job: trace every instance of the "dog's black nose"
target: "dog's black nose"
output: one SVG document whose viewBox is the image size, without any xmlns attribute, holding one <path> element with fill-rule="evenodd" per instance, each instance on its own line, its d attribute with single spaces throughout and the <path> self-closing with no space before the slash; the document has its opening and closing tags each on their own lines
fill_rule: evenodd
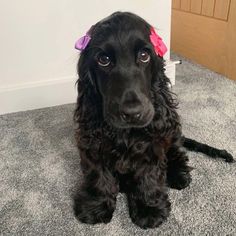
<svg viewBox="0 0 236 236">
<path fill-rule="evenodd" d="M 141 118 L 143 109 L 142 104 L 136 92 L 134 91 L 127 91 L 124 95 L 122 101 L 123 99 L 120 109 L 121 118 L 126 122 L 135 122 L 139 120 Z"/>
<path fill-rule="evenodd" d="M 141 113 L 139 112 L 122 112 L 121 115 L 122 119 L 127 122 L 133 122 L 138 121 L 141 117 Z"/>
</svg>

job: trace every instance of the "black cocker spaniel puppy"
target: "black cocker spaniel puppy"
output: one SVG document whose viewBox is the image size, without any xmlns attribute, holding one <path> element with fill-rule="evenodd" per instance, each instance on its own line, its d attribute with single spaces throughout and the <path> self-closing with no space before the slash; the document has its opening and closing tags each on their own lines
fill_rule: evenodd
<svg viewBox="0 0 236 236">
<path fill-rule="evenodd" d="M 176 111 L 177 107 L 175 96 L 169 89 L 170 82 L 164 72 L 163 47 L 161 39 L 153 32 L 153 28 L 143 19 L 131 13 L 116 12 L 98 23 L 91 28 L 78 47 L 82 50 L 78 65 L 78 95 L 77 106 L 74 117 L 75 121 L 78 125 L 76 132 L 76 136 L 79 149 L 84 179 L 75 201 L 75 213 L 81 222 L 93 224 L 102 222 L 106 223 L 110 221 L 116 204 L 116 197 L 119 191 L 124 192 L 127 196 L 130 216 L 133 222 L 142 228 L 151 228 L 159 226 L 170 214 L 171 204 L 168 198 L 167 187 L 182 189 L 187 187 L 191 183 L 190 168 L 187 163 L 188 159 L 182 145 L 192 150 L 204 152 L 212 156 L 223 156 L 228 161 L 232 161 L 232 156 L 223 150 L 219 150 L 183 137 L 179 117 Z M 157 44 L 153 43 L 151 36 L 152 32 L 157 40 Z"/>
</svg>

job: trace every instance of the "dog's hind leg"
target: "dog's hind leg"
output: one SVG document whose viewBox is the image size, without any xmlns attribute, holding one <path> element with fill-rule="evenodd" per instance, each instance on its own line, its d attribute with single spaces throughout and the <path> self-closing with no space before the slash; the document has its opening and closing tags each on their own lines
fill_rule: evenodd
<svg viewBox="0 0 236 236">
<path fill-rule="evenodd" d="M 190 172 L 193 168 L 188 166 L 187 164 L 188 162 L 188 158 L 185 152 L 181 150 L 180 151 L 180 147 L 173 145 L 168 151 L 166 155 L 168 160 L 167 165 L 168 165 L 167 170 L 167 180 L 169 187 L 174 188 L 179 190 L 184 188 L 188 186 L 189 185 L 191 181 L 191 177 Z"/>
</svg>

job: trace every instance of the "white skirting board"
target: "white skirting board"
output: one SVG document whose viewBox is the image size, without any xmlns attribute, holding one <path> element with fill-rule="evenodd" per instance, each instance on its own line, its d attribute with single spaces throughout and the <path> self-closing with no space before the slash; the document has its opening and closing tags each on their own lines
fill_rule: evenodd
<svg viewBox="0 0 236 236">
<path fill-rule="evenodd" d="M 180 64 L 183 62 L 181 61 L 167 61 L 166 64 L 165 69 L 166 67 L 166 69 L 165 73 L 168 78 L 169 78 L 173 87 L 175 85 L 176 73 L 176 65 Z"/>
<path fill-rule="evenodd" d="M 3 88 L 0 88 L 0 114 L 4 114 L 9 113 L 21 111 L 31 110 L 45 107 L 49 107 L 59 105 L 70 103 L 74 103 L 76 100 L 76 85 L 75 87 L 76 77 L 69 77 L 55 80 L 51 80 L 34 83 L 26 83 L 22 85 L 11 86 Z"/>
<path fill-rule="evenodd" d="M 76 88 L 75 83 L 77 78 L 72 76 L 71 77 L 53 80 L 44 81 L 40 82 L 32 83 L 26 83 L 24 84 L 0 88 L 0 114 L 4 114 L 9 113 L 21 111 L 31 110 L 41 108 L 48 107 L 70 103 L 74 103 L 76 100 Z M 173 86 L 175 83 L 175 69 L 177 62 L 170 61 L 166 63 L 166 74 L 170 79 Z"/>
</svg>

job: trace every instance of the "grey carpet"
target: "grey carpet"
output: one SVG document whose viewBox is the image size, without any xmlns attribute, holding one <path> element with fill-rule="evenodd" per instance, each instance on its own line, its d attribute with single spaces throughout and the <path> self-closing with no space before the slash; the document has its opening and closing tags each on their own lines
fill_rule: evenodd
<svg viewBox="0 0 236 236">
<path fill-rule="evenodd" d="M 157 229 L 147 230 L 141 230 L 132 223 L 128 215 L 126 197 L 119 193 L 116 210 L 111 223 L 92 226 L 79 223 L 73 215 L 72 204 L 72 197 L 76 190 L 81 178 L 78 153 L 74 141 L 72 115 L 74 104 L 55 107 L 0 116 L 0 235 L 7 235 L 94 235 L 108 236 L 139 235 L 236 235 L 236 177 L 235 164 L 230 165 L 220 160 L 213 160 L 201 154 L 189 153 L 191 165 L 195 168 L 192 173 L 193 181 L 190 187 L 182 191 L 170 190 L 170 197 L 172 204 L 172 212 L 167 222 Z M 178 94 L 180 102 L 179 112 L 182 118 L 184 135 L 230 151 L 236 158 L 236 83 L 210 71 L 184 60 L 183 64 L 177 68 L 177 79 L 174 91 Z M 179 56 L 174 55 L 175 60 Z"/>
</svg>

